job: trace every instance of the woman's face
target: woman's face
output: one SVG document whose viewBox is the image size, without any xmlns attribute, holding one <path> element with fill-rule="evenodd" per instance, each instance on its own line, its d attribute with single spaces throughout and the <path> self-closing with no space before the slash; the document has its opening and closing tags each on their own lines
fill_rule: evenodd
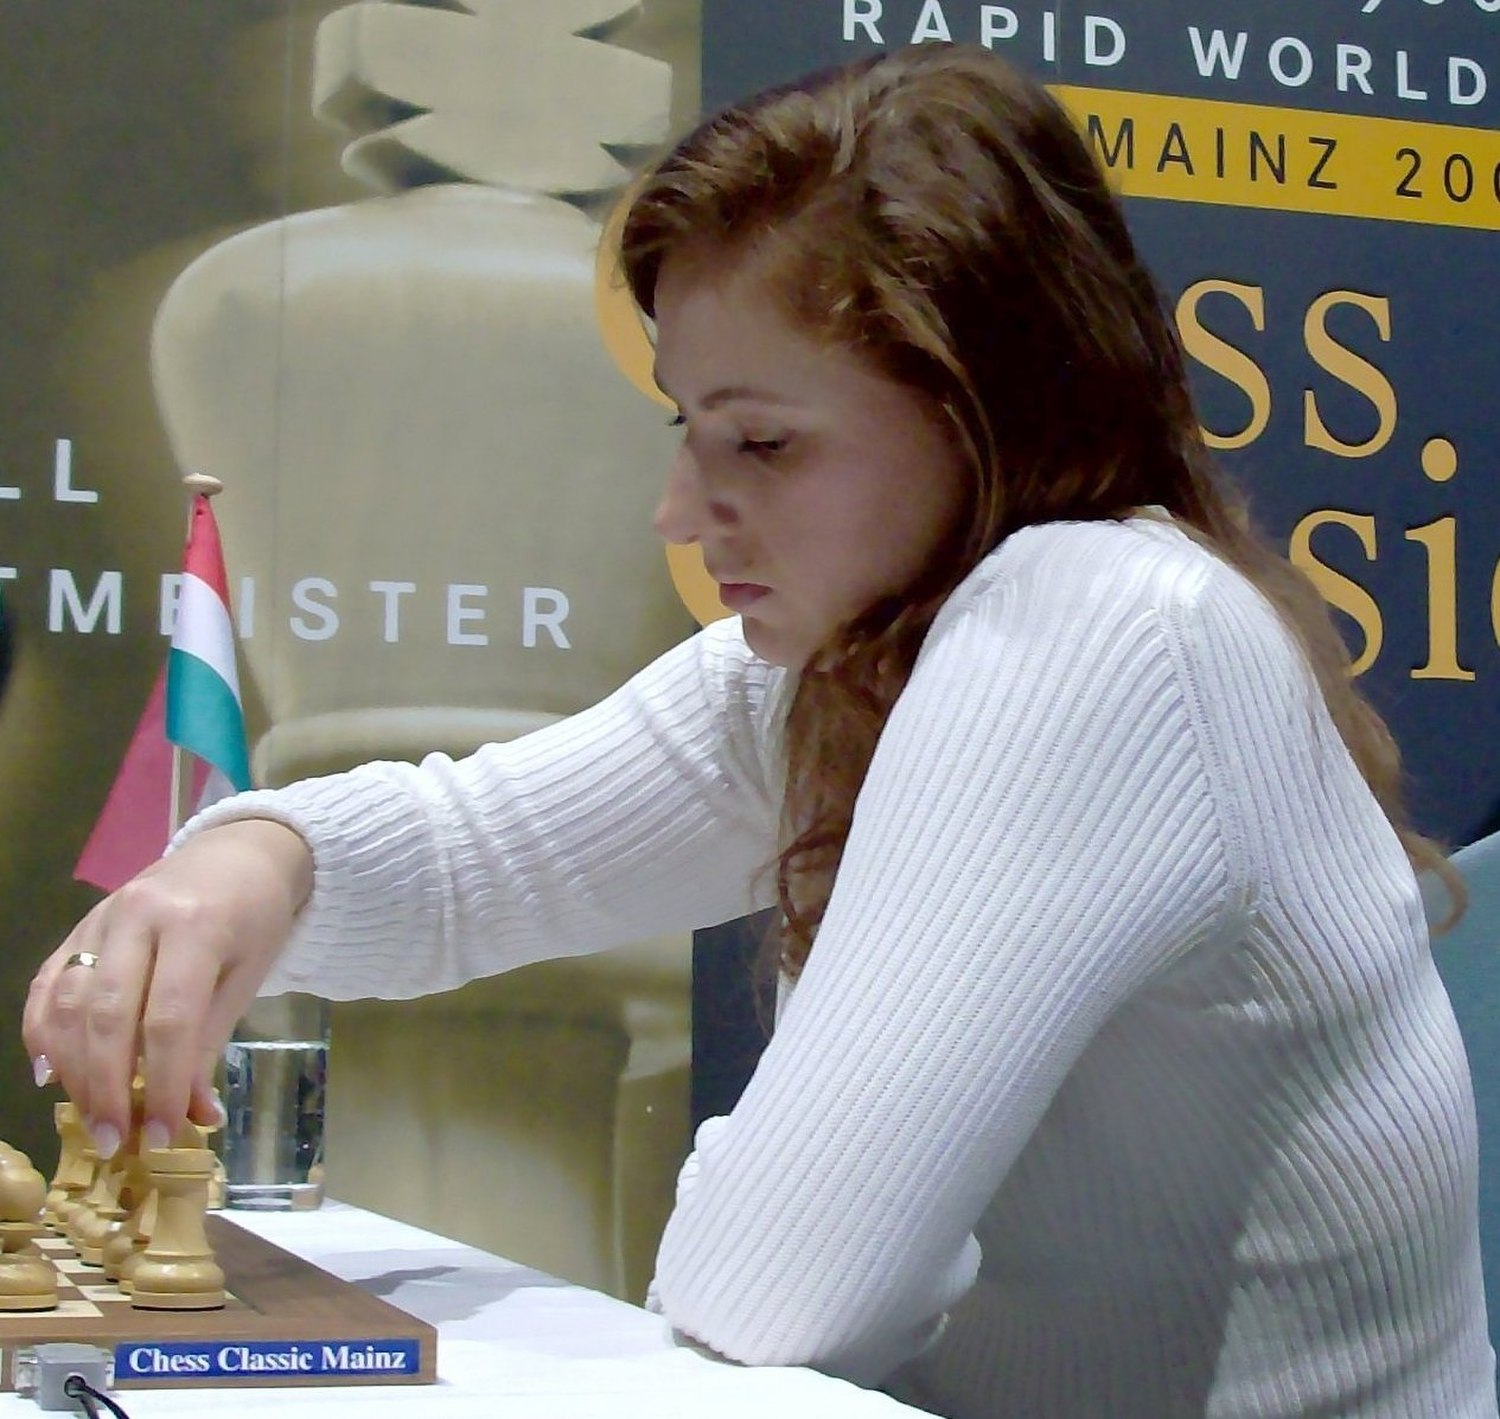
<svg viewBox="0 0 1500 1419">
<path fill-rule="evenodd" d="M 657 383 L 677 404 L 685 431 L 654 520 L 667 542 L 699 545 L 726 607 L 741 616 L 746 641 L 759 657 L 798 669 L 831 633 L 882 597 L 905 589 L 921 571 L 960 513 L 966 474 L 959 452 L 924 397 L 874 372 L 842 349 L 818 343 L 786 323 L 766 288 L 743 274 L 715 274 L 705 262 L 676 257 L 666 262 L 656 288 Z"/>
</svg>

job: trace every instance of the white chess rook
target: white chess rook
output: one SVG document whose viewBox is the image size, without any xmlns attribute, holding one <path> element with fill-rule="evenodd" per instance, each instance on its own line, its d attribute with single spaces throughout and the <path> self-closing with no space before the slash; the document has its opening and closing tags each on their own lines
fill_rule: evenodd
<svg viewBox="0 0 1500 1419">
<path fill-rule="evenodd" d="M 142 1155 L 157 1195 L 157 1213 L 151 1241 L 130 1272 L 132 1305 L 140 1309 L 192 1310 L 215 1309 L 225 1305 L 224 1273 L 217 1264 L 203 1227 L 215 1156 L 203 1147 L 148 1150 Z"/>
</svg>

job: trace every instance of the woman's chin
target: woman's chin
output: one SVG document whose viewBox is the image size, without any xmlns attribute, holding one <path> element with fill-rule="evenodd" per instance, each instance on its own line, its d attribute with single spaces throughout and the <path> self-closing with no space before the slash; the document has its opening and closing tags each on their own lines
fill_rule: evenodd
<svg viewBox="0 0 1500 1419">
<path fill-rule="evenodd" d="M 741 615 L 742 633 L 747 645 L 757 657 L 769 664 L 789 669 L 799 668 L 805 661 L 810 651 L 799 638 L 777 630 L 752 616 Z"/>
</svg>

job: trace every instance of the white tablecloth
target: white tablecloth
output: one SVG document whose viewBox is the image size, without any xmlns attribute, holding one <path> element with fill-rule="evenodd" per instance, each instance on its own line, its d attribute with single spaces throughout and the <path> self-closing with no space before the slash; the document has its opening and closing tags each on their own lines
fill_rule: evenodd
<svg viewBox="0 0 1500 1419">
<path fill-rule="evenodd" d="M 438 1384 L 291 1388 L 203 1388 L 125 1391 L 118 1397 L 134 1419 L 217 1412 L 316 1415 L 321 1419 L 369 1419 L 372 1414 L 432 1413 L 439 1419 L 763 1419 L 892 1419 L 918 1413 L 890 1399 L 803 1369 L 738 1368 L 673 1343 L 661 1317 L 427 1232 L 345 1205 L 331 1203 L 314 1212 L 271 1214 L 227 1213 L 251 1229 L 438 1327 Z M 41 1413 L 30 1401 L 6 1394 L 0 1397 L 0 1419 Z"/>
</svg>

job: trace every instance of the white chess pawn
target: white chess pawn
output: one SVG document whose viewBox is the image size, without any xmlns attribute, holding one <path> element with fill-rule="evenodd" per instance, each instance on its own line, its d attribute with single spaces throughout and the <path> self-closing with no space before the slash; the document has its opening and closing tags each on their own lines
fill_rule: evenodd
<svg viewBox="0 0 1500 1419">
<path fill-rule="evenodd" d="M 60 1161 L 46 1203 L 46 1221 L 57 1231 L 66 1233 L 68 1224 L 92 1180 L 92 1169 L 83 1151 L 87 1141 L 87 1130 L 76 1106 L 68 1101 L 55 1105 L 54 1116 L 61 1143 Z"/>
<path fill-rule="evenodd" d="M 94 1199 L 103 1167 L 91 1137 L 85 1131 L 79 1153 L 78 1174 L 82 1186 L 75 1192 L 70 1187 L 70 1196 L 58 1207 L 62 1233 L 75 1250 L 82 1250 L 81 1231 L 90 1223 Z"/>
<path fill-rule="evenodd" d="M 0 1312 L 31 1311 L 55 1308 L 58 1303 L 56 1273 L 52 1265 L 34 1247 L 33 1240 L 44 1232 L 40 1216 L 48 1187 L 41 1174 L 31 1167 L 25 1156 L 7 1147 L 0 1154 Z"/>
<path fill-rule="evenodd" d="M 143 1254 L 154 1226 L 155 1196 L 144 1160 L 138 1153 L 126 1157 L 120 1200 L 126 1212 L 119 1226 L 110 1233 L 102 1246 L 102 1264 L 106 1278 L 120 1285 L 123 1292 L 128 1295 L 130 1288 L 125 1279 L 126 1272 L 133 1267 L 132 1259 Z"/>
</svg>

